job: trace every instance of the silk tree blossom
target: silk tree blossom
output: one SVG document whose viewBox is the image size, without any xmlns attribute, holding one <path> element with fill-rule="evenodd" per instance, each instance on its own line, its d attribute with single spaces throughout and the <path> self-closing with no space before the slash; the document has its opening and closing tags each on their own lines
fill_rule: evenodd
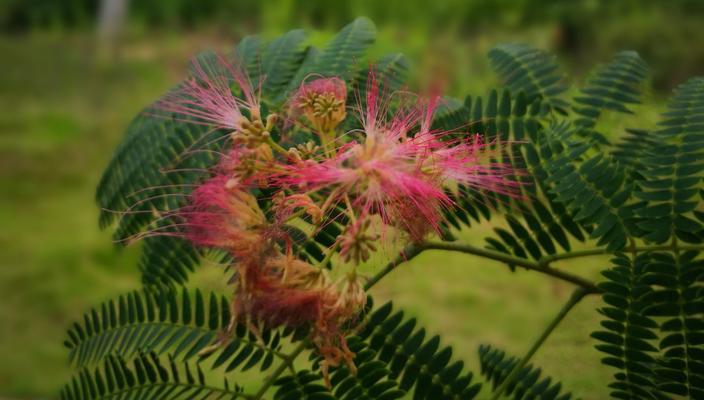
<svg viewBox="0 0 704 400">
<path fill-rule="evenodd" d="M 448 132 L 432 131 L 430 127 L 437 100 L 435 99 L 414 108 L 401 108 L 388 118 L 389 99 L 381 96 L 374 75 L 370 72 L 366 94 L 366 105 L 358 107 L 359 117 L 363 127 L 364 139 L 360 142 L 353 142 L 341 147 L 332 157 L 320 160 L 305 160 L 286 167 L 285 172 L 276 178 L 279 184 L 309 190 L 324 190 L 341 202 L 345 195 L 352 199 L 350 205 L 362 215 L 379 214 L 384 224 L 401 227 L 416 241 L 421 240 L 427 232 L 440 230 L 444 210 L 456 206 L 444 190 L 452 183 L 464 184 L 478 190 L 484 189 L 512 195 L 517 194 L 516 183 L 510 180 L 512 169 L 502 164 L 489 162 L 491 149 L 473 136 L 465 140 L 451 140 Z M 415 135 L 410 135 L 412 128 L 420 126 Z"/>
<path fill-rule="evenodd" d="M 509 195 L 519 193 L 510 166 L 495 162 L 499 143 L 485 143 L 475 134 L 459 139 L 455 133 L 433 130 L 431 124 L 438 101 L 437 97 L 392 109 L 391 96 L 382 96 L 373 73 L 369 74 L 364 105 L 360 101 L 355 110 L 362 126 L 362 138 L 331 146 L 338 140 L 348 140 L 334 130 L 345 117 L 346 84 L 338 78 L 322 78 L 303 84 L 289 103 L 299 108 L 321 139 L 322 148 L 310 142 L 302 147 L 285 149 L 273 141 L 268 133 L 274 123 L 273 117 L 262 123 L 257 99 L 245 75 L 230 64 L 220 65 L 226 76 L 213 74 L 194 65 L 194 76 L 179 95 L 164 104 L 171 109 L 217 127 L 233 130 L 233 139 L 210 178 L 192 192 L 189 204 L 177 213 L 183 221 L 184 236 L 195 245 L 225 250 L 234 256 L 232 266 L 236 273 L 231 325 L 244 322 L 256 336 L 265 328 L 310 326 L 311 342 L 323 358 L 321 368 L 327 380 L 327 368 L 345 363 L 354 371 L 353 354 L 346 345 L 345 337 L 363 310 L 366 296 L 354 269 L 378 250 L 379 228 L 392 227 L 407 233 L 412 241 L 420 241 L 430 232 L 440 230 L 445 210 L 456 206 L 447 192 L 452 185 L 461 184 L 477 190 L 488 190 Z M 336 239 L 319 267 L 295 257 L 293 240 L 285 226 L 298 217 L 312 223 L 314 232 L 329 222 L 328 218 L 339 205 L 345 205 L 350 222 Z M 335 281 L 323 266 L 338 249 L 343 262 L 353 264 L 350 272 Z M 244 99 L 236 98 L 230 89 L 231 80 L 240 85 Z M 267 203 L 266 212 L 259 206 Z"/>
<path fill-rule="evenodd" d="M 232 130 L 242 130 L 246 121 L 260 119 L 260 104 L 249 79 L 240 66 L 233 62 L 226 60 L 222 55 L 214 55 L 208 58 L 203 57 L 196 58 L 191 61 L 191 75 L 178 87 L 157 104 L 157 108 L 194 118 L 194 122 L 211 125 L 217 128 Z M 234 83 L 241 92 L 244 98 L 239 98 L 234 95 L 231 87 Z M 250 118 L 243 115 L 243 109 L 249 114 Z"/>
<path fill-rule="evenodd" d="M 217 175 L 200 185 L 192 194 L 190 204 L 181 210 L 180 215 L 185 221 L 185 237 L 193 243 L 205 247 L 216 248 L 228 251 L 234 258 L 233 266 L 236 273 L 236 287 L 231 307 L 233 312 L 230 331 L 235 323 L 244 323 L 255 335 L 259 335 L 262 329 L 308 325 L 311 329 L 311 340 L 323 358 L 322 367 L 327 381 L 327 369 L 345 362 L 354 371 L 354 354 L 347 347 L 345 336 L 349 333 L 347 324 L 358 317 L 366 301 L 366 295 L 357 281 L 356 276 L 349 276 L 338 282 L 332 282 L 326 271 L 294 257 L 291 252 L 290 240 L 279 228 L 278 224 L 269 222 L 248 187 L 235 183 L 229 175 Z M 274 200 L 275 214 L 289 216 L 291 211 L 299 208 L 315 217 L 317 208 L 306 195 L 293 195 Z M 287 243 L 282 251 L 276 244 L 281 241 Z"/>
<path fill-rule="evenodd" d="M 514 169 L 510 164 L 497 161 L 502 146 L 509 146 L 513 143 L 502 143 L 498 141 L 488 143 L 484 141 L 481 135 L 475 134 L 464 139 L 456 146 L 440 150 L 429 157 L 426 165 L 429 170 L 437 172 L 445 181 L 457 183 L 476 190 L 486 190 L 512 197 L 520 197 L 520 182 L 515 179 L 523 173 Z"/>
<path fill-rule="evenodd" d="M 368 261 L 372 253 L 377 250 L 376 242 L 380 239 L 380 235 L 373 232 L 371 228 L 371 220 L 367 218 L 361 218 L 347 226 L 347 230 L 339 237 L 340 245 L 340 255 L 343 261 L 348 262 L 352 262 L 356 265 Z"/>
<path fill-rule="evenodd" d="M 166 95 L 164 99 L 156 104 L 156 109 L 184 115 L 193 123 L 210 125 L 217 129 L 231 130 L 233 140 L 238 141 L 249 147 L 255 147 L 267 141 L 277 119 L 276 114 L 270 114 L 264 120 L 261 114 L 260 91 L 255 89 L 243 68 L 235 61 L 230 61 L 218 54 L 210 57 L 199 57 L 191 61 L 191 76 L 182 83 L 178 88 Z M 241 93 L 241 97 L 237 97 L 233 92 L 233 87 Z"/>
<path fill-rule="evenodd" d="M 239 185 L 233 185 L 230 178 L 224 175 L 218 175 L 205 182 L 192 193 L 190 204 L 179 211 L 178 215 L 185 221 L 183 235 L 194 244 L 201 246 L 226 250 L 234 256 L 241 259 L 253 257 L 261 252 L 265 243 L 265 237 L 266 217 L 258 205 L 257 200 L 247 189 Z"/>
<path fill-rule="evenodd" d="M 303 82 L 300 87 L 290 100 L 293 115 L 303 114 L 315 134 L 320 138 L 320 142 L 325 152 L 329 154 L 333 150 L 336 137 L 335 128 L 346 118 L 346 102 L 347 92 L 345 82 L 337 77 L 314 79 L 308 82 Z M 298 154 L 295 148 L 293 153 Z"/>
</svg>

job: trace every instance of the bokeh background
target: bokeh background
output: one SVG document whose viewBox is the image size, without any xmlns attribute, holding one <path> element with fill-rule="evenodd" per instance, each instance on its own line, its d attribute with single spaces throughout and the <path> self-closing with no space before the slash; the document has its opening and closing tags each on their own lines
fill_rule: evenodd
<svg viewBox="0 0 704 400">
<path fill-rule="evenodd" d="M 111 244 L 110 234 L 97 229 L 97 209 L 93 201 L 94 187 L 129 121 L 141 108 L 183 78 L 189 56 L 204 49 L 227 50 L 246 34 L 259 33 L 270 37 L 292 28 L 309 28 L 312 43 L 320 44 L 357 16 L 366 15 L 376 22 L 379 36 L 371 55 L 400 50 L 413 62 L 411 87 L 422 87 L 438 77 L 449 95 L 483 94 L 497 84 L 488 67 L 486 52 L 499 42 L 520 41 L 555 52 L 567 72 L 578 84 L 590 66 L 607 60 L 616 50 L 635 49 L 651 64 L 653 89 L 647 93 L 649 103 L 638 108 L 639 118 L 625 121 L 646 127 L 654 123 L 670 90 L 689 76 L 704 74 L 704 2 L 700 0 L 641 1 L 457 0 L 364 0 L 360 1 L 298 0 L 129 0 L 122 1 L 78 0 L 0 0 L 0 398 L 25 399 L 53 398 L 70 373 L 61 343 L 66 327 L 91 306 L 117 294 L 140 287 L 136 263 L 138 246 L 120 250 Z M 570 286 L 528 272 L 511 274 L 504 266 L 466 256 L 434 253 L 419 258 L 373 289 L 376 299 L 393 298 L 433 332 L 438 332 L 475 371 L 477 344 L 486 342 L 521 355 L 570 294 Z M 598 326 L 597 298 L 589 298 L 566 319 L 535 358 L 535 362 L 583 399 L 603 399 L 611 372 L 601 364 L 588 334 Z M 599 257 L 561 265 L 596 280 L 605 260 Z M 218 286 L 222 274 L 206 266 L 193 279 L 202 286 Z M 476 245 L 493 227 L 487 223 L 461 235 Z M 617 138 L 625 122 L 614 120 L 606 134 Z"/>
</svg>

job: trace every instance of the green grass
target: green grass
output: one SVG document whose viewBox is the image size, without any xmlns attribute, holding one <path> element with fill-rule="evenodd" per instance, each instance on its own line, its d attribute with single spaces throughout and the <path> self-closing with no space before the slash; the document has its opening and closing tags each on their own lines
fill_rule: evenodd
<svg viewBox="0 0 704 400">
<path fill-rule="evenodd" d="M 188 57 L 202 47 L 221 45 L 206 38 L 164 36 L 128 43 L 118 59 L 98 61 L 92 57 L 92 43 L 85 37 L 37 36 L 0 40 L 0 54 L 5 55 L 0 67 L 0 181 L 3 188 L 0 208 L 0 395 L 27 398 L 54 396 L 70 374 L 62 342 L 66 328 L 92 306 L 119 293 L 139 287 L 135 248 L 118 250 L 111 244 L 109 233 L 99 231 L 92 191 L 132 115 L 182 77 Z M 551 278 L 527 272 L 510 273 L 506 266 L 465 255 L 428 253 L 399 268 L 371 291 L 378 301 L 392 299 L 455 348 L 455 356 L 466 361 L 473 370 L 478 371 L 476 348 L 481 342 L 495 345 L 520 356 L 569 297 L 572 288 Z M 534 359 L 547 373 L 563 381 L 564 386 L 586 400 L 605 398 L 611 372 L 601 365 L 589 334 L 598 327 L 598 299 L 592 296 L 581 303 L 566 319 Z M 452 51 L 459 59 L 450 68 L 452 94 L 481 93 L 495 81 L 488 74 L 483 52 L 497 41 L 483 38 Z M 599 270 L 607 264 L 606 258 L 590 258 L 559 265 L 596 280 Z M 220 273 L 211 267 L 200 271 L 195 281 L 207 287 L 221 286 Z M 484 224 L 461 234 L 463 240 L 479 245 L 492 226 Z M 409 44 L 413 64 L 421 64 L 423 40 L 414 37 Z M 379 45 L 386 49 L 400 42 L 384 31 Z M 651 121 L 655 113 L 651 111 L 644 120 Z M 251 382 L 255 379 L 250 375 L 242 379 Z"/>
</svg>

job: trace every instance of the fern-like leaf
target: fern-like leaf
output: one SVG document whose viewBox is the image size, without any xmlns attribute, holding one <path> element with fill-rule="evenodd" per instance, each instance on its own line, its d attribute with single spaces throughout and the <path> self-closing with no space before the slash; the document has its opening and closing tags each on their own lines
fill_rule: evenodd
<svg viewBox="0 0 704 400">
<path fill-rule="evenodd" d="M 386 399 L 391 400 L 403 397 L 406 392 L 399 389 L 396 381 L 389 379 L 390 371 L 385 363 L 376 359 L 376 352 L 367 348 L 366 344 L 360 341 L 350 341 L 350 349 L 356 354 L 354 361 L 357 369 L 356 373 L 352 373 L 346 365 L 334 369 L 331 374 L 331 382 L 334 394 L 337 399 Z"/>
<path fill-rule="evenodd" d="M 547 122 L 547 109 L 538 101 L 529 104 L 522 93 L 514 98 L 508 91 L 501 92 L 491 91 L 488 97 L 468 97 L 464 103 L 455 102 L 445 102 L 445 106 L 434 122 L 437 128 L 447 130 L 453 126 L 484 134 L 488 143 L 500 138 L 499 142 L 514 141 L 514 145 L 502 149 L 499 161 L 510 165 L 523 174 L 514 178 L 523 183 L 522 194 L 528 201 L 515 202 L 505 196 L 479 192 L 470 188 L 460 187 L 457 194 L 450 193 L 458 207 L 445 213 L 449 224 L 458 229 L 482 218 L 489 219 L 494 211 L 508 210 L 513 216 L 507 217 L 508 229 L 495 228 L 496 236 L 487 238 L 488 246 L 493 249 L 526 258 L 531 257 L 537 259 L 546 254 L 554 254 L 559 246 L 566 250 L 570 249 L 569 235 L 580 241 L 585 240 L 581 229 L 565 206 L 557 201 L 546 182 L 548 175 L 544 164 L 553 156 L 552 152 L 544 151 L 535 144 L 543 135 L 544 126 Z"/>
<path fill-rule="evenodd" d="M 200 262 L 201 252 L 184 239 L 176 237 L 164 236 L 158 236 L 145 239 L 140 260 L 138 266 L 141 273 L 142 282 L 145 287 L 182 285 L 186 283 L 190 274 Z"/>
<path fill-rule="evenodd" d="M 69 350 L 69 358 L 76 366 L 81 367 L 99 361 L 109 355 L 131 358 L 136 354 L 153 352 L 159 355 L 168 353 L 177 359 L 189 360 L 197 356 L 204 350 L 215 343 L 230 323 L 230 304 L 224 297 L 211 294 L 205 298 L 199 290 L 191 293 L 184 289 L 180 293 L 174 290 L 133 292 L 114 301 L 104 302 L 98 310 L 94 309 L 85 315 L 83 324 L 76 323 L 69 331 L 65 343 Z M 262 334 L 263 344 L 242 326 L 238 326 L 230 339 L 213 354 L 213 369 L 225 364 L 227 372 L 236 368 L 248 369 L 258 365 L 265 370 L 272 365 L 279 346 L 280 334 L 266 331 Z"/>
<path fill-rule="evenodd" d="M 548 131 L 543 146 L 549 146 L 554 156 L 544 165 L 548 173 L 547 181 L 553 185 L 552 191 L 558 201 L 565 205 L 575 215 L 575 219 L 590 230 L 592 226 L 591 238 L 598 239 L 598 245 L 605 245 L 611 251 L 623 248 L 626 244 L 629 228 L 635 229 L 630 210 L 626 206 L 631 197 L 633 182 L 629 180 L 623 168 L 602 154 L 588 156 L 589 144 L 584 142 L 571 145 L 565 140 L 569 135 L 570 127 L 565 124 L 553 125 Z"/>
<path fill-rule="evenodd" d="M 307 38 L 305 31 L 299 29 L 291 31 L 274 40 L 267 45 L 262 55 L 262 72 L 263 77 L 262 92 L 262 96 L 267 99 L 274 99 L 279 98 L 299 69 L 307 52 L 307 48 L 303 44 Z"/>
<path fill-rule="evenodd" d="M 625 167 L 635 180 L 644 180 L 643 172 L 645 165 L 644 159 L 650 151 L 658 145 L 658 141 L 654 136 L 652 131 L 640 129 L 626 129 L 625 134 L 612 147 L 610 154 L 617 162 Z"/>
<path fill-rule="evenodd" d="M 496 72 L 503 83 L 513 94 L 523 92 L 530 102 L 539 97 L 543 98 L 543 103 L 561 111 L 566 109 L 567 103 L 559 97 L 567 88 L 563 81 L 563 77 L 554 56 L 542 50 L 532 48 L 523 44 L 505 44 L 496 47 L 489 52 L 489 58 L 492 67 Z"/>
<path fill-rule="evenodd" d="M 605 292 L 602 296 L 605 306 L 598 311 L 606 318 L 601 322 L 602 330 L 593 332 L 591 336 L 600 341 L 596 348 L 607 355 L 601 362 L 619 370 L 614 375 L 614 382 L 608 386 L 613 389 L 610 396 L 621 399 L 656 399 L 661 397 L 655 386 L 653 371 L 657 355 L 657 348 L 652 345 L 657 336 L 658 323 L 644 313 L 648 305 L 648 298 L 653 291 L 649 284 L 648 269 L 652 261 L 649 254 L 639 254 L 634 260 L 623 254 L 618 254 L 612 261 L 613 267 L 601 273 L 607 280 L 598 285 Z"/>
<path fill-rule="evenodd" d="M 480 390 L 480 384 L 472 384 L 473 373 L 464 371 L 463 361 L 452 361 L 452 347 L 441 347 L 439 336 L 426 338 L 426 329 L 416 328 L 417 320 L 404 318 L 403 311 L 393 312 L 392 303 L 387 303 L 379 308 L 370 315 L 364 329 L 352 341 L 362 340 L 368 345 L 368 349 L 376 353 L 374 359 L 378 359 L 388 366 L 390 379 L 398 379 L 400 391 L 413 391 L 414 399 L 449 399 L 454 398 L 473 399 Z"/>
<path fill-rule="evenodd" d="M 204 399 L 229 399 L 246 398 L 241 387 L 236 385 L 232 386 L 226 379 L 221 386 L 209 385 L 199 364 L 179 363 L 170 358 L 165 361 L 153 354 L 145 355 L 138 355 L 130 364 L 121 357 L 108 356 L 102 364 L 102 368 L 98 367 L 92 370 L 84 369 L 74 377 L 72 381 L 63 388 L 60 395 L 61 400 L 107 400 L 120 399 L 124 400 L 139 399 L 152 399 L 189 400 L 195 398 Z"/>
<path fill-rule="evenodd" d="M 639 214 L 645 219 L 639 224 L 646 232 L 645 239 L 658 243 L 663 243 L 673 238 L 686 242 L 699 243 L 704 225 L 693 217 L 692 212 L 696 209 L 699 202 L 698 193 L 704 173 L 704 95 L 704 78 L 694 78 L 682 85 L 676 90 L 662 121 L 658 123 L 658 129 L 653 132 L 653 137 L 657 142 L 644 160 L 646 168 L 643 180 L 639 181 L 640 190 L 635 195 L 648 203 L 647 207 L 640 208 Z"/>
<path fill-rule="evenodd" d="M 704 398 L 704 259 L 700 258 L 698 252 L 676 250 L 672 252 L 657 252 L 651 254 L 652 259 L 648 266 L 647 281 L 656 289 L 646 298 L 648 307 L 644 312 L 648 316 L 661 318 L 659 348 L 662 354 L 655 366 L 657 388 L 662 391 L 694 399 Z"/>
<path fill-rule="evenodd" d="M 326 76 L 338 76 L 348 81 L 363 65 L 361 60 L 368 47 L 376 40 L 376 28 L 373 22 L 367 18 L 360 17 L 344 27 L 322 51 L 309 53 L 300 69 L 287 87 L 289 92 L 296 89 L 309 74 L 314 73 Z"/>
<path fill-rule="evenodd" d="M 505 393 L 510 397 L 511 395 L 514 400 L 532 399 L 553 400 L 568 400 L 572 398 L 571 393 L 563 393 L 561 383 L 557 382 L 553 383 L 553 379 L 549 377 L 541 379 L 541 370 L 530 365 L 526 365 L 515 377 L 514 382 L 508 385 Z M 507 356 L 505 352 L 486 345 L 479 346 L 479 353 L 481 373 L 491 384 L 495 390 L 508 376 L 518 362 L 518 358 Z"/>
<path fill-rule="evenodd" d="M 277 388 L 273 398 L 275 400 L 335 400 L 335 398 L 325 386 L 322 381 L 322 377 L 318 374 L 307 370 L 298 371 L 295 375 L 290 375 L 279 378 L 274 384 Z"/>
<path fill-rule="evenodd" d="M 577 104 L 574 109 L 581 117 L 574 122 L 579 126 L 588 129 L 593 128 L 602 112 L 608 110 L 630 114 L 634 113 L 627 106 L 640 103 L 641 87 L 647 76 L 648 70 L 647 64 L 633 51 L 624 51 L 615 55 L 611 62 L 596 69 L 587 80 L 586 85 L 580 89 L 580 95 L 574 99 Z"/>
</svg>

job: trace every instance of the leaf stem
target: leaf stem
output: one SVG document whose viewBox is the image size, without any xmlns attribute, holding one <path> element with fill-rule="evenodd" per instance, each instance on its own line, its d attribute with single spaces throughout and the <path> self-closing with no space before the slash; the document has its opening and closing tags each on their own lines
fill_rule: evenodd
<svg viewBox="0 0 704 400">
<path fill-rule="evenodd" d="M 412 259 L 418 255 L 423 251 L 427 249 L 423 244 L 409 244 L 403 249 L 395 259 L 391 261 L 380 271 L 369 279 L 364 286 L 365 291 L 368 290 L 379 282 L 383 278 L 392 271 L 399 265 Z"/>
<path fill-rule="evenodd" d="M 588 249 L 569 252 L 560 254 L 546 255 L 540 258 L 539 263 L 545 265 L 557 261 L 575 258 L 609 254 L 616 252 L 603 248 L 596 248 L 594 249 Z M 637 252 L 672 250 L 672 245 L 653 245 L 651 246 L 635 246 L 635 248 L 631 247 L 631 250 L 635 250 Z M 689 250 L 696 250 L 694 251 L 704 250 L 704 246 L 700 245 L 692 245 L 690 246 L 680 246 L 680 249 Z"/>
<path fill-rule="evenodd" d="M 266 143 L 276 151 L 281 154 L 285 156 L 288 156 L 288 151 L 281 146 L 276 142 L 269 136 L 267 139 Z"/>
<path fill-rule="evenodd" d="M 321 269 L 325 267 L 326 264 L 328 264 L 341 244 L 339 240 L 337 240 L 328 251 L 323 260 L 318 263 L 320 264 L 318 264 Z"/>
<path fill-rule="evenodd" d="M 302 353 L 308 343 L 304 340 L 286 357 L 268 379 L 264 381 L 264 383 L 257 393 L 252 396 L 252 400 L 253 399 L 257 400 L 262 398 L 262 397 L 274 383 L 283 372 L 287 369 L 292 366 L 294 360 Z"/>
<path fill-rule="evenodd" d="M 519 266 L 528 270 L 536 271 L 574 284 L 581 287 L 589 294 L 601 293 L 602 291 L 596 284 L 584 278 L 562 270 L 552 268 L 546 263 L 539 261 L 534 261 L 510 255 L 489 249 L 482 248 L 464 244 L 437 242 L 429 242 L 422 245 L 423 249 L 442 250 L 459 252 L 476 255 L 513 265 Z"/>
<path fill-rule="evenodd" d="M 494 392 L 492 400 L 498 400 L 514 380 L 523 368 L 542 345 L 552 332 L 559 324 L 575 305 L 579 303 L 583 297 L 589 293 L 585 288 L 579 287 L 572 294 L 569 299 L 535 342 L 529 350 L 519 362 L 514 366 L 509 374 L 503 382 L 498 387 Z"/>
</svg>

